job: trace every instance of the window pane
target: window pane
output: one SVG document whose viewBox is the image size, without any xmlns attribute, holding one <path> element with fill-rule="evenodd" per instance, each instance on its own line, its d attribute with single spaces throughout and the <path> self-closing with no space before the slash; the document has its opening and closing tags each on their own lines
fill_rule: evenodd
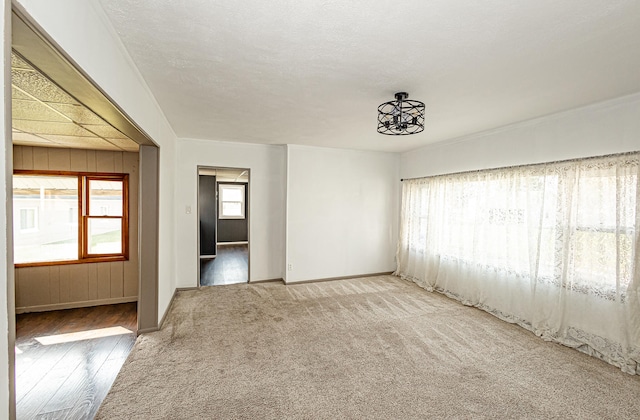
<svg viewBox="0 0 640 420">
<path fill-rule="evenodd" d="M 32 231 L 37 229 L 37 208 L 21 208 L 20 211 L 20 230 L 23 231 L 32 230 Z"/>
<path fill-rule="evenodd" d="M 13 182 L 14 232 L 14 258 L 16 263 L 24 263 L 74 260 L 78 259 L 78 181 L 78 177 L 48 176 L 14 175 Z"/>
<path fill-rule="evenodd" d="M 88 242 L 88 254 L 122 254 L 122 220 L 118 218 L 88 218 L 88 230 L 87 234 Z"/>
<path fill-rule="evenodd" d="M 226 186 L 221 188 L 222 192 L 222 201 L 232 201 L 239 202 L 243 201 L 243 186 L 235 187 L 228 187 Z"/>
<path fill-rule="evenodd" d="M 122 216 L 123 204 L 123 181 L 94 180 L 89 179 L 89 215 L 94 216 Z"/>
<path fill-rule="evenodd" d="M 242 217 L 242 207 L 241 203 L 233 202 L 223 202 L 222 205 L 222 216 L 227 217 Z"/>
<path fill-rule="evenodd" d="M 221 219 L 231 218 L 238 219 L 245 219 L 245 185 L 237 184 L 234 185 L 230 184 L 219 184 L 219 190 L 220 194 L 219 201 L 219 213 Z"/>
</svg>

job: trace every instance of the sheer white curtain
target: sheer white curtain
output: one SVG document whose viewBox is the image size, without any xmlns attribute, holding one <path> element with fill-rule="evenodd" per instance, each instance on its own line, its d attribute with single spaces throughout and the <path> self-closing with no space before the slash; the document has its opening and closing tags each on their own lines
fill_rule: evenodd
<svg viewBox="0 0 640 420">
<path fill-rule="evenodd" d="M 556 341 L 601 358 L 629 373 L 640 374 L 640 271 L 638 265 L 640 242 L 640 191 L 638 182 L 640 153 L 431 177 L 403 182 L 401 234 L 398 246 L 398 275 L 414 281 L 426 289 L 438 291 L 463 302 L 483 309 L 507 321 L 519 324 L 545 339 Z"/>
</svg>

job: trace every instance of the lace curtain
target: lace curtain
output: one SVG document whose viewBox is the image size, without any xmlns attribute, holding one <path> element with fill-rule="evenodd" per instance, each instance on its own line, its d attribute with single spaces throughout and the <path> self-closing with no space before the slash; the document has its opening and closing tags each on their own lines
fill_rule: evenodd
<svg viewBox="0 0 640 420">
<path fill-rule="evenodd" d="M 637 251 L 640 247 L 640 191 L 638 183 L 640 153 L 440 176 L 404 181 L 397 274 L 431 291 L 437 291 L 487 311 L 506 321 L 519 324 L 545 339 L 555 341 L 600 358 L 632 374 L 640 374 L 640 274 Z"/>
</svg>

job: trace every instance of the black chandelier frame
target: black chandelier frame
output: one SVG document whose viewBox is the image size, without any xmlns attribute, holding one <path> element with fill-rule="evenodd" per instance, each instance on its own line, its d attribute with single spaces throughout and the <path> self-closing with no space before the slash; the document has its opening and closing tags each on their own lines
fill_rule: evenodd
<svg viewBox="0 0 640 420">
<path fill-rule="evenodd" d="M 399 92 L 395 94 L 396 100 L 383 103 L 378 108 L 378 124 L 377 131 L 382 134 L 389 135 L 407 135 L 420 133 L 424 130 L 425 110 L 425 104 L 420 101 L 408 99 L 408 93 L 404 92 Z"/>
</svg>

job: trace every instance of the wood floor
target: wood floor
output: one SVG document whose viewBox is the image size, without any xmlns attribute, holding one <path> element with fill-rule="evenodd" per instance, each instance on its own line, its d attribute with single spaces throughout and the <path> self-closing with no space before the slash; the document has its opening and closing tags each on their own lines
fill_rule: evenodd
<svg viewBox="0 0 640 420">
<path fill-rule="evenodd" d="M 18 419 L 92 419 L 114 380 L 135 342 L 137 322 L 136 303 L 123 304 L 17 315 L 16 324 L 16 395 Z M 63 335 L 122 326 L 129 331 L 106 330 L 120 334 L 104 337 L 92 338 Z M 46 345 L 40 343 L 47 337 L 57 341 L 82 338 L 78 340 Z"/>
<path fill-rule="evenodd" d="M 212 259 L 201 259 L 201 268 L 200 272 L 201 278 L 200 285 L 203 286 L 231 284 L 248 282 L 248 245 L 244 244 L 242 245 L 218 245 L 216 258 Z"/>
</svg>

